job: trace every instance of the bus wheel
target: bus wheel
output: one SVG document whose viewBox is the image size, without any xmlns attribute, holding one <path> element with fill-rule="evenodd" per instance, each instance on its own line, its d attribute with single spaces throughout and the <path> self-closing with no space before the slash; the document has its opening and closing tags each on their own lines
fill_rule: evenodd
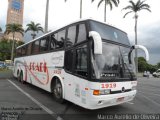
<svg viewBox="0 0 160 120">
<path fill-rule="evenodd" d="M 17 75 L 17 80 L 20 81 L 20 74 L 18 70 Z"/>
<path fill-rule="evenodd" d="M 24 84 L 23 76 L 23 72 L 21 72 L 19 76 L 19 81 Z"/>
<path fill-rule="evenodd" d="M 56 101 L 60 103 L 64 103 L 62 102 L 64 101 L 62 95 L 63 97 L 63 91 L 62 86 L 59 80 L 57 79 L 55 79 L 55 80 L 52 91 L 53 93 L 53 95 Z"/>
</svg>

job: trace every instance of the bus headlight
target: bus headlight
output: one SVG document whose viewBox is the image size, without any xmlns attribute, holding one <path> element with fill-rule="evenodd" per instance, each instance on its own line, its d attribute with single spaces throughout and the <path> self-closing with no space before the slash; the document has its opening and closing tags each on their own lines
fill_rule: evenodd
<svg viewBox="0 0 160 120">
<path fill-rule="evenodd" d="M 111 89 L 110 91 L 110 89 L 107 89 L 103 90 L 93 90 L 93 95 L 105 95 L 110 94 Z"/>
</svg>

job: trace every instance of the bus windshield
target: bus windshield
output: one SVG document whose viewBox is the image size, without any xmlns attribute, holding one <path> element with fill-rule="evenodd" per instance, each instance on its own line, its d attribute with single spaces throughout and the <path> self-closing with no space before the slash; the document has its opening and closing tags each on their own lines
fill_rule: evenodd
<svg viewBox="0 0 160 120">
<path fill-rule="evenodd" d="M 126 79 L 135 78 L 135 71 L 133 66 L 134 66 L 133 64 L 129 64 L 128 54 L 130 50 L 130 48 L 125 47 L 108 43 L 107 42 L 103 42 L 102 49 L 102 54 L 99 55 L 92 52 L 92 58 L 93 74 L 92 76 L 97 79 L 115 79 L 128 78 Z"/>
<path fill-rule="evenodd" d="M 121 31 L 121 30 L 118 29 L 105 24 L 94 21 L 90 21 L 90 27 L 91 31 L 95 31 L 99 33 L 102 39 L 111 41 L 116 42 L 127 45 L 130 45 L 130 43 L 126 33 Z"/>
</svg>

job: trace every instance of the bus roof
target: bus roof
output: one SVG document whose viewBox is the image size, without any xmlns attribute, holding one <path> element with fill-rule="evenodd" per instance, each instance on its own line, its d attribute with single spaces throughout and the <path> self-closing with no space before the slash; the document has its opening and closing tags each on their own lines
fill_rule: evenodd
<svg viewBox="0 0 160 120">
<path fill-rule="evenodd" d="M 70 23 L 57 28 L 55 30 L 51 30 L 51 31 L 36 38 L 22 45 L 17 47 L 16 49 L 17 49 L 26 45 L 30 43 L 39 39 L 39 38 L 43 38 L 43 37 L 52 33 L 60 29 L 62 29 L 62 28 L 75 23 L 86 21 L 91 20 L 102 23 L 117 29 L 127 34 L 127 33 L 111 25 L 101 21 L 95 20 L 97 19 L 89 18 L 84 18 L 86 19 L 81 19 L 74 21 Z"/>
</svg>

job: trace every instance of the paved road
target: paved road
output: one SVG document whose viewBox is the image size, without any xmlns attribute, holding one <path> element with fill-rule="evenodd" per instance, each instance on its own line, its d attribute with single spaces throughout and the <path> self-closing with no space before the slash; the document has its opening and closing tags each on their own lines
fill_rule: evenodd
<svg viewBox="0 0 160 120">
<path fill-rule="evenodd" d="M 95 110 L 88 110 L 80 107 L 69 102 L 65 102 L 64 104 L 60 104 L 54 101 L 51 94 L 47 92 L 29 84 L 22 84 L 17 81 L 18 80 L 12 79 L 0 79 L 0 108 L 1 118 L 5 118 L 7 116 L 14 118 L 19 117 L 19 119 L 28 120 L 38 119 L 39 120 L 55 120 L 53 119 L 62 120 L 60 119 L 69 120 L 86 120 L 111 119 L 115 118 L 115 115 L 117 115 L 116 118 L 119 119 L 124 117 L 125 120 L 128 116 L 128 119 L 132 118 L 133 119 L 148 119 L 145 117 L 149 117 L 151 118 L 156 117 L 156 119 L 160 119 L 160 116 L 154 116 L 151 114 L 157 114 L 160 113 L 160 79 L 156 78 L 149 78 L 151 79 L 143 78 L 139 78 L 138 81 L 138 88 L 137 86 L 138 92 L 136 97 L 133 101 L 120 105 L 111 107 Z M 145 114 L 150 114 L 152 115 L 150 116 Z M 122 116 L 121 114 L 125 115 L 126 116 Z M 129 115 L 132 114 L 132 116 Z"/>
<path fill-rule="evenodd" d="M 12 71 L 12 70 L 7 69 L 9 70 L 0 71 L 0 79 L 13 78 Z"/>
</svg>

